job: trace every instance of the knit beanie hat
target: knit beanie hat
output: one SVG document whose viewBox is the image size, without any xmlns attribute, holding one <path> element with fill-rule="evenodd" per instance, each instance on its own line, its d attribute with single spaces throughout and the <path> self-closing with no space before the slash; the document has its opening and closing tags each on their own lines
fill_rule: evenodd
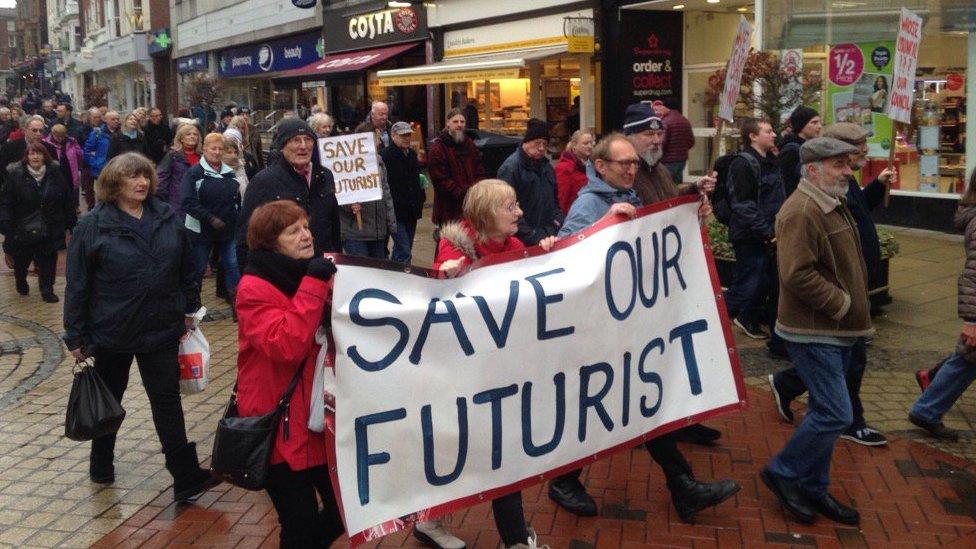
<svg viewBox="0 0 976 549">
<path fill-rule="evenodd" d="M 280 151 L 291 138 L 300 135 L 307 135 L 314 141 L 317 137 L 307 123 L 301 118 L 286 118 L 279 122 L 273 144 L 275 148 Z"/>
<path fill-rule="evenodd" d="M 549 135 L 548 124 L 544 121 L 534 118 L 532 118 L 527 121 L 527 128 L 522 141 L 524 143 L 538 139 L 550 139 Z"/>
<path fill-rule="evenodd" d="M 659 130 L 663 130 L 663 123 L 660 118 L 656 116 L 651 106 L 645 103 L 636 103 L 628 106 L 625 112 L 623 129 L 625 134 L 629 135 L 641 132 L 650 129 Z"/>
<path fill-rule="evenodd" d="M 794 135 L 798 135 L 809 122 L 813 118 L 819 116 L 819 113 L 814 109 L 801 105 L 792 112 L 789 117 L 789 122 Z"/>
</svg>

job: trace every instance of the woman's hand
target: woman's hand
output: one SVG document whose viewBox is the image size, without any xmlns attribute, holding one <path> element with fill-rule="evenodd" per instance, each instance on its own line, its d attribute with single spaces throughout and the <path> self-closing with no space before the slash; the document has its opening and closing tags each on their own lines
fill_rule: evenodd
<svg viewBox="0 0 976 549">
<path fill-rule="evenodd" d="M 713 171 L 710 173 L 702 177 L 696 182 L 696 186 L 699 192 L 704 193 L 710 193 L 714 191 L 717 180 L 717 171 Z"/>
<path fill-rule="evenodd" d="M 216 217 L 212 217 L 210 220 L 210 224 L 214 229 L 219 231 L 224 229 L 226 227 L 226 223 L 220 219 Z"/>
<path fill-rule="evenodd" d="M 891 183 L 897 176 L 897 168 L 893 167 L 889 168 L 885 168 L 878 176 L 878 180 L 887 185 Z"/>
<path fill-rule="evenodd" d="M 623 215 L 628 217 L 632 219 L 636 214 L 636 208 L 632 204 L 626 203 L 614 203 L 610 208 L 607 215 Z"/>
<path fill-rule="evenodd" d="M 972 347 L 976 347 L 976 325 L 970 324 L 964 324 L 961 331 L 961 336 L 963 340 L 966 345 Z"/>
<path fill-rule="evenodd" d="M 331 258 L 327 259 L 323 257 L 314 257 L 308 264 L 306 275 L 324 281 L 330 280 L 337 270 L 335 265 Z"/>
<path fill-rule="evenodd" d="M 88 357 L 84 352 L 80 346 L 79 348 L 69 351 L 72 356 L 77 362 L 81 362 L 85 361 Z"/>
<path fill-rule="evenodd" d="M 195 320 L 194 316 L 190 315 L 184 317 L 184 323 L 186 332 L 189 332 L 195 330 Z"/>
<path fill-rule="evenodd" d="M 549 236 L 539 241 L 538 244 L 545 252 L 549 252 L 557 240 L 556 236 Z"/>
<path fill-rule="evenodd" d="M 447 277 L 452 278 L 456 276 L 467 261 L 463 256 L 462 258 L 448 260 L 442 263 L 440 267 L 440 270 L 445 273 Z"/>
</svg>

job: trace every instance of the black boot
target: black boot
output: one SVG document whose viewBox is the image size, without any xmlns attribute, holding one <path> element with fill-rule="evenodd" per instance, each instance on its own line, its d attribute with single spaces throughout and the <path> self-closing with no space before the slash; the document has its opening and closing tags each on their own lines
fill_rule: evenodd
<svg viewBox="0 0 976 549">
<path fill-rule="evenodd" d="M 697 482 L 693 477 L 687 474 L 683 474 L 668 480 L 668 487 L 671 492 L 673 504 L 681 520 L 687 523 L 692 521 L 696 513 L 706 508 L 720 504 L 740 490 L 740 485 L 732 480 L 726 480 L 710 483 Z"/>
<path fill-rule="evenodd" d="M 166 467 L 174 478 L 174 502 L 185 502 L 195 500 L 200 494 L 221 483 L 221 481 L 199 466 L 195 443 L 188 443 L 183 446 L 166 454 Z"/>
<path fill-rule="evenodd" d="M 110 444 L 107 440 L 99 442 L 93 441 L 90 456 L 90 464 L 89 468 L 90 480 L 95 483 L 102 484 L 112 484 L 115 480 L 113 460 L 114 462 L 114 452 L 112 448 L 114 445 L 114 439 Z"/>
<path fill-rule="evenodd" d="M 29 295 L 29 286 L 27 281 L 25 276 L 25 278 L 16 278 L 15 280 L 16 286 L 16 290 L 19 295 L 25 296 Z"/>
<path fill-rule="evenodd" d="M 574 514 L 581 516 L 597 516 L 597 506 L 595 500 L 587 493 L 585 488 L 577 478 L 557 478 L 550 481 L 548 489 L 548 496 L 562 508 Z"/>
</svg>

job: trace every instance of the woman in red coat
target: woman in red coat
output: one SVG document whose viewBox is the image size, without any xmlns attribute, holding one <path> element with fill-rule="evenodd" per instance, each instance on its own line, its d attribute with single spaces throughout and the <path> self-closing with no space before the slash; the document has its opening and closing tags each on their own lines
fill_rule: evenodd
<svg viewBox="0 0 976 549">
<path fill-rule="evenodd" d="M 522 214 L 513 188 L 500 179 L 487 179 L 479 182 L 469 189 L 464 199 L 462 221 L 445 224 L 441 230 L 441 237 L 433 268 L 444 271 L 450 276 L 455 276 L 466 266 L 481 258 L 498 253 L 522 249 L 526 246 L 515 237 Z M 538 547 L 536 533 L 526 524 L 520 491 L 492 500 L 494 520 L 504 546 L 534 549 Z M 555 237 L 547 237 L 538 243 L 547 252 L 556 241 Z"/>
<path fill-rule="evenodd" d="M 248 265 L 238 287 L 236 305 L 239 322 L 239 342 L 237 399 L 240 416 L 263 415 L 273 410 L 299 368 L 304 368 L 288 409 L 288 434 L 279 426 L 272 457 L 272 463 L 266 489 L 278 514 L 281 547 L 327 547 L 344 532 L 327 469 L 325 435 L 307 430 L 315 361 L 319 348 L 313 336 L 330 306 L 331 278 L 336 269 L 332 262 L 320 257 L 315 257 L 305 209 L 291 201 L 282 200 L 269 203 L 256 209 L 249 221 L 247 239 L 249 250 Z M 325 506 L 320 513 L 316 492 Z"/>
<path fill-rule="evenodd" d="M 590 158 L 594 145 L 594 135 L 582 130 L 576 130 L 571 138 L 555 167 L 558 201 L 564 215 L 568 215 L 569 208 L 575 200 L 579 191 L 589 182 L 586 172 L 586 165 Z"/>
</svg>

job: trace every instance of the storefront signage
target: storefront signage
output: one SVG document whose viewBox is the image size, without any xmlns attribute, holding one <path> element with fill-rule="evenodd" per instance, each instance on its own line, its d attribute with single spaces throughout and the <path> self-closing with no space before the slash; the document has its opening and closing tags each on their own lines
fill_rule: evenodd
<svg viewBox="0 0 976 549">
<path fill-rule="evenodd" d="M 205 52 L 179 58 L 176 60 L 177 64 L 177 72 L 183 74 L 208 70 L 209 66 L 209 54 Z"/>
<path fill-rule="evenodd" d="M 886 114 L 893 69 L 891 52 L 895 45 L 892 41 L 875 42 L 838 44 L 830 48 L 828 59 L 829 64 L 825 119 L 826 123 L 851 122 L 860 125 L 874 134 L 868 141 L 869 149 L 868 155 L 872 157 L 887 157 L 891 142 L 891 120 Z"/>
<path fill-rule="evenodd" d="M 292 4 L 296 7 L 303 9 L 311 9 L 315 7 L 317 0 L 292 0 Z"/>
<path fill-rule="evenodd" d="M 447 31 L 444 35 L 444 59 L 457 57 L 552 46 L 567 45 L 570 40 L 567 35 L 566 20 L 592 18 L 592 10 L 579 10 L 581 11 L 550 15 L 458 30 Z"/>
<path fill-rule="evenodd" d="M 742 74 L 751 44 L 753 28 L 744 17 L 740 15 L 740 21 L 732 47 L 731 53 L 727 67 L 725 84 L 721 95 L 718 116 L 723 119 L 732 122 L 735 106 L 738 100 L 740 91 Z"/>
<path fill-rule="evenodd" d="M 150 55 L 162 54 L 169 51 L 173 43 L 169 28 L 164 28 L 162 29 L 154 30 L 147 34 L 148 50 Z"/>
<path fill-rule="evenodd" d="M 223 50 L 218 53 L 219 73 L 221 77 L 245 76 L 277 71 L 296 69 L 322 58 L 321 36 L 317 31 L 297 36 Z"/>
<path fill-rule="evenodd" d="M 594 25 L 593 18 L 587 17 L 566 17 L 564 20 L 564 34 L 566 38 L 569 53 L 593 53 L 595 48 Z"/>
<path fill-rule="evenodd" d="M 325 49 L 329 54 L 352 50 L 395 44 L 426 39 L 428 34 L 427 27 L 426 11 L 421 5 L 401 8 L 385 9 L 368 13 L 348 14 L 348 8 L 326 10 L 325 19 Z"/>
<path fill-rule="evenodd" d="M 899 32 L 895 43 L 894 81 L 888 106 L 888 115 L 894 120 L 904 123 L 911 123 L 911 109 L 914 98 L 914 90 L 916 70 L 923 23 L 921 17 L 903 7 L 899 23 Z"/>
<path fill-rule="evenodd" d="M 621 83 L 626 90 L 620 104 L 623 105 L 672 97 L 680 97 L 682 73 L 682 15 L 678 14 L 627 10 L 622 12 L 620 48 L 618 57 L 622 71 Z"/>
<path fill-rule="evenodd" d="M 496 80 L 520 78 L 520 68 L 501 68 L 499 69 L 489 69 L 439 73 L 432 73 L 387 77 L 379 77 L 378 85 L 385 87 L 396 86 L 423 85 L 445 83 L 472 82 L 482 82 L 488 80 Z"/>
<path fill-rule="evenodd" d="M 92 69 L 97 71 L 131 63 L 136 63 L 150 60 L 147 41 L 142 35 L 128 35 L 100 45 L 94 48 L 94 53 Z"/>
</svg>

